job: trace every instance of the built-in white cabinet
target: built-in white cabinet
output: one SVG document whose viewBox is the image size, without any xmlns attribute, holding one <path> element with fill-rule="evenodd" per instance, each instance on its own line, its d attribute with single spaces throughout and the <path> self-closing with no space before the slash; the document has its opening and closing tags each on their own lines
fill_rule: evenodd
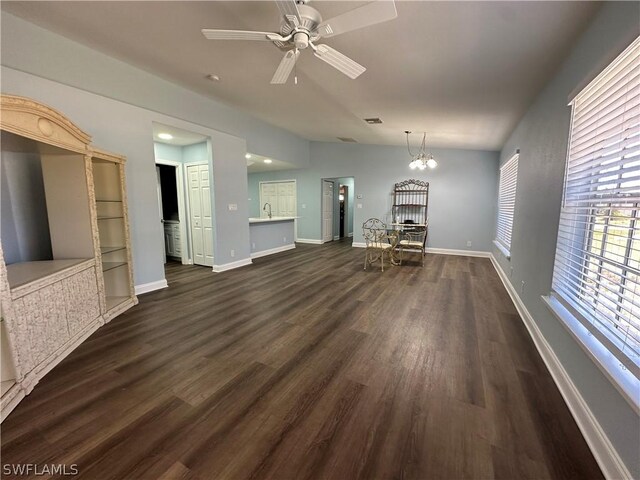
<svg viewBox="0 0 640 480">
<path fill-rule="evenodd" d="M 41 378 L 99 327 L 138 302 L 134 292 L 123 157 L 97 149 L 90 144 L 90 137 L 60 113 L 31 99 L 3 94 L 0 101 L 1 158 L 3 174 L 3 189 L 0 272 L 2 384 L 1 415 L 3 420 L 24 396 L 28 395 Z"/>
<path fill-rule="evenodd" d="M 180 225 L 179 221 L 164 220 L 165 249 L 167 256 L 180 259 L 182 255 L 181 237 L 180 230 Z"/>
</svg>

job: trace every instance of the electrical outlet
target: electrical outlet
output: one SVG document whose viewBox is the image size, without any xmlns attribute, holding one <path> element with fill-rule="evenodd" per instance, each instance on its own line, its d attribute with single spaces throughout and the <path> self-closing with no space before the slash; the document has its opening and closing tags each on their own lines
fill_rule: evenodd
<svg viewBox="0 0 640 480">
<path fill-rule="evenodd" d="M 470 241 L 469 239 L 466 243 L 467 248 L 468 247 L 471 247 L 472 245 L 471 239 Z"/>
<path fill-rule="evenodd" d="M 287 237 L 283 237 L 283 242 L 286 243 L 287 241 Z"/>
<path fill-rule="evenodd" d="M 232 249 L 230 252 L 230 256 L 233 257 L 235 257 L 235 250 Z"/>
<path fill-rule="evenodd" d="M 306 209 L 306 204 L 302 204 L 301 207 L 304 209 Z"/>
<path fill-rule="evenodd" d="M 524 279 L 521 283 L 521 294 L 524 294 L 525 288 L 525 283 Z"/>
<path fill-rule="evenodd" d="M 360 203 L 358 203 L 357 206 L 358 209 L 362 209 L 363 207 L 364 206 Z"/>
<path fill-rule="evenodd" d="M 362 194 L 358 194 L 356 198 L 358 199 L 362 199 L 363 197 L 363 195 Z"/>
<path fill-rule="evenodd" d="M 253 242 L 252 245 L 252 249 L 255 250 L 256 246 L 255 242 Z"/>
<path fill-rule="evenodd" d="M 513 277 L 513 268 L 511 265 L 510 270 L 510 277 Z"/>
</svg>

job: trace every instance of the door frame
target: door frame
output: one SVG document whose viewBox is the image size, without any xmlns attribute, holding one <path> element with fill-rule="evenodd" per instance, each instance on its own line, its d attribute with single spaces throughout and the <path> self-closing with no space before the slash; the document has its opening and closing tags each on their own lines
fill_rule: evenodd
<svg viewBox="0 0 640 480">
<path fill-rule="evenodd" d="M 335 184 L 334 180 L 323 178 L 321 181 L 321 215 L 320 219 L 321 223 L 321 242 L 326 243 L 334 240 L 334 234 L 333 229 L 334 223 L 335 209 L 333 208 L 334 204 L 334 198 L 336 194 L 335 189 Z M 324 214 L 325 213 L 324 202 L 324 182 L 332 184 L 334 192 L 332 198 L 331 235 L 331 240 L 325 240 Z"/>
<path fill-rule="evenodd" d="M 344 187 L 345 191 L 344 200 L 344 217 L 343 222 L 344 238 L 348 238 L 353 236 L 353 232 L 349 232 L 349 204 L 348 200 L 349 194 L 349 189 L 350 189 L 349 185 L 344 184 L 340 184 L 339 187 Z"/>
<path fill-rule="evenodd" d="M 285 183 L 293 182 L 295 191 L 295 208 L 294 217 L 296 217 L 294 220 L 294 243 L 298 238 L 298 230 L 297 207 L 297 203 L 298 199 L 297 194 L 297 183 L 296 179 L 282 179 L 284 180 L 279 180 L 259 181 L 258 189 L 259 197 L 259 211 L 262 212 L 263 201 L 262 196 L 262 184 Z"/>
<path fill-rule="evenodd" d="M 178 214 L 181 220 L 180 223 L 181 249 L 181 264 L 192 264 L 193 262 L 190 256 L 190 252 L 188 248 L 182 248 L 186 245 L 189 246 L 187 234 L 187 227 L 189 220 L 187 213 L 185 194 L 184 185 L 184 173 L 183 164 L 180 162 L 156 158 L 155 164 L 175 167 L 176 175 L 176 180 L 178 207 Z M 164 230 L 163 232 L 163 243 L 164 241 Z M 188 241 L 183 243 L 183 239 Z"/>
<path fill-rule="evenodd" d="M 189 223 L 188 234 L 190 254 L 190 264 L 194 264 L 193 253 L 193 239 L 191 234 L 190 215 L 191 209 L 190 204 L 189 195 L 186 195 L 186 213 Z M 198 166 L 205 165 L 209 168 L 209 172 L 212 188 L 213 189 L 212 169 L 210 163 L 207 161 L 197 161 L 195 162 L 187 162 L 182 164 L 184 169 L 185 175 L 185 182 L 186 180 L 186 176 L 187 168 L 191 166 Z M 214 213 L 214 206 L 210 197 L 209 200 L 211 203 L 211 209 L 213 215 Z M 215 255 L 215 238 L 212 239 L 214 250 Z M 212 224 L 212 229 L 216 228 L 216 224 Z M 215 220 L 215 215 L 213 217 Z M 186 183 L 185 188 L 186 190 Z"/>
</svg>

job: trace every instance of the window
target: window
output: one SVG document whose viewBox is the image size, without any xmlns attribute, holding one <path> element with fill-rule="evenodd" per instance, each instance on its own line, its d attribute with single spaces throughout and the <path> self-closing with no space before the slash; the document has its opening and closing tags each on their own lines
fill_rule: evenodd
<svg viewBox="0 0 640 480">
<path fill-rule="evenodd" d="M 519 152 L 512 157 L 500 168 L 498 203 L 497 232 L 496 244 L 505 255 L 509 258 L 510 252 L 515 205 L 518 166 Z"/>
<path fill-rule="evenodd" d="M 553 277 L 553 294 L 560 302 L 606 350 L 608 356 L 613 355 L 614 363 L 638 379 L 640 370 L 640 98 L 640 37 L 572 101 L 572 115 L 566 173 Z"/>
</svg>

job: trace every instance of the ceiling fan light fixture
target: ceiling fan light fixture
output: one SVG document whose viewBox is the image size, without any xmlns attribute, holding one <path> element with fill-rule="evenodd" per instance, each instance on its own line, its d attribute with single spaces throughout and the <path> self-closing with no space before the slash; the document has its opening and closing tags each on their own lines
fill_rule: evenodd
<svg viewBox="0 0 640 480">
<path fill-rule="evenodd" d="M 248 159 L 252 158 L 252 155 L 250 153 L 246 153 L 245 156 L 246 159 Z"/>
<path fill-rule="evenodd" d="M 169 140 L 173 139 L 173 136 L 171 134 L 162 132 L 164 133 L 159 133 L 158 136 L 161 139 L 165 140 Z"/>
<path fill-rule="evenodd" d="M 264 159 L 263 162 L 266 164 L 271 164 L 272 162 L 272 160 L 267 158 L 268 159 Z"/>
</svg>

